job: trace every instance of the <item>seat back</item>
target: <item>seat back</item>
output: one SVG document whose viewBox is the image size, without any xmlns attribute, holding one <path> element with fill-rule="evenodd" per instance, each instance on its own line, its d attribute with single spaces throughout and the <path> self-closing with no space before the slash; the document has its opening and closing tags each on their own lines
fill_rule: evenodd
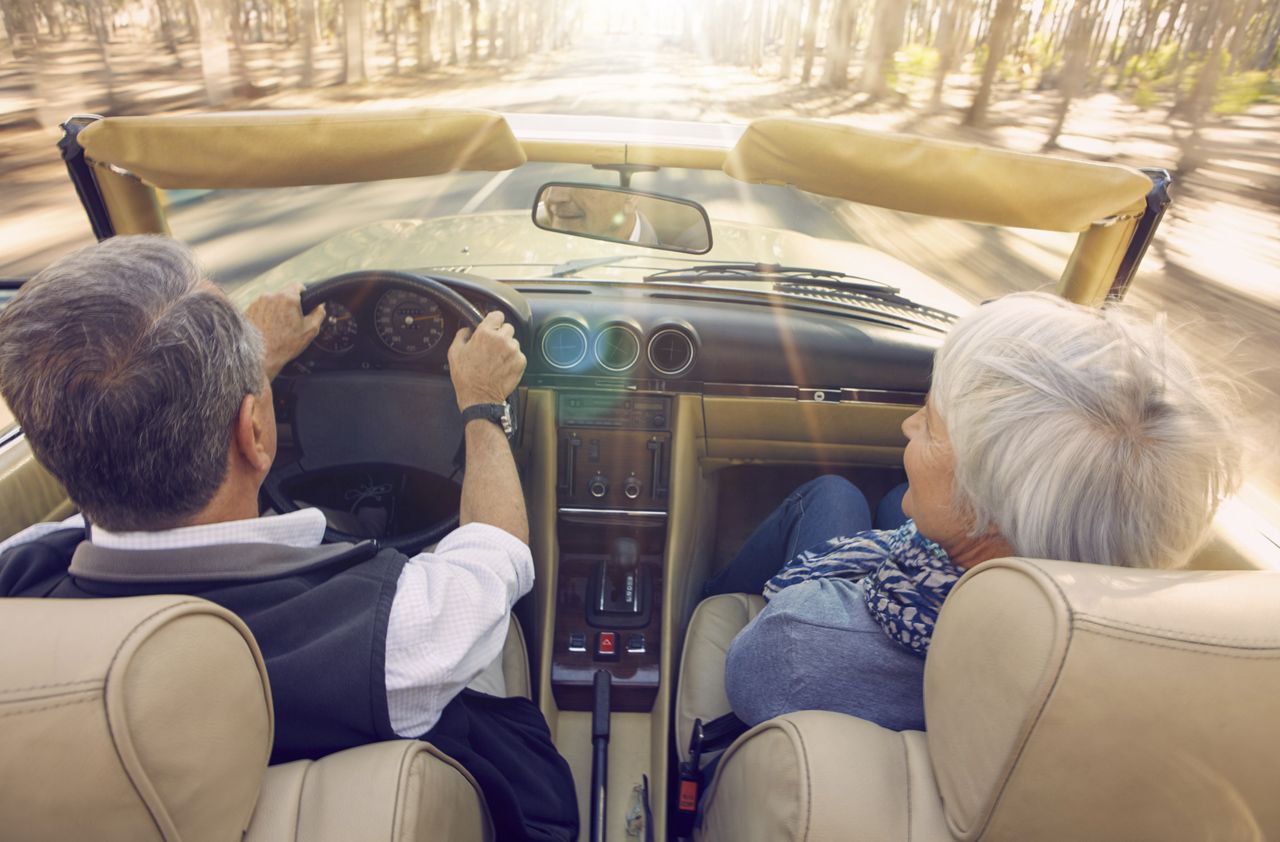
<svg viewBox="0 0 1280 842">
<path fill-rule="evenodd" d="M 988 563 L 967 574 L 949 596 L 942 611 L 926 665 L 925 692 L 928 745 L 950 832 L 961 840 L 1016 840 L 1052 838 L 1135 840 L 1280 838 L 1280 721 L 1280 630 L 1275 607 L 1280 601 L 1280 574 L 1259 572 L 1180 572 L 1122 569 L 1072 563 L 1007 559 Z"/>
<path fill-rule="evenodd" d="M 244 623 L 223 608 L 189 596 L 154 596 L 103 600 L 0 600 L 0 826 L 3 837 L 30 840 L 237 840 L 249 823 L 271 750 L 273 722 L 269 686 L 260 653 Z"/>
</svg>

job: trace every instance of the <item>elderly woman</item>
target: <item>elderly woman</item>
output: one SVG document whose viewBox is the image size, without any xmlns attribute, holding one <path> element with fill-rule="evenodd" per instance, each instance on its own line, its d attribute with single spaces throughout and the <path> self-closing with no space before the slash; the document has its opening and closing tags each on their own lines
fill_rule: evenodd
<svg viewBox="0 0 1280 842">
<path fill-rule="evenodd" d="M 1172 567 L 1184 563 L 1206 530 L 1220 500 L 1236 487 L 1240 459 L 1227 404 L 1206 388 L 1188 356 L 1159 327 L 1140 322 L 1121 308 L 1088 309 L 1044 293 L 1015 294 L 983 306 L 957 321 L 936 357 L 932 388 L 925 406 L 904 422 L 907 489 L 899 510 L 893 494 L 880 507 L 875 530 L 862 493 L 841 478 L 823 477 L 801 487 L 756 531 L 725 571 L 707 585 L 707 594 L 746 590 L 765 593 L 769 605 L 734 640 L 727 659 L 726 688 L 735 713 L 751 725 L 796 709 L 823 709 L 849 713 L 894 729 L 924 729 L 922 674 L 934 624 L 946 596 L 965 570 L 989 559 L 1014 555 L 1133 567 Z"/>
</svg>

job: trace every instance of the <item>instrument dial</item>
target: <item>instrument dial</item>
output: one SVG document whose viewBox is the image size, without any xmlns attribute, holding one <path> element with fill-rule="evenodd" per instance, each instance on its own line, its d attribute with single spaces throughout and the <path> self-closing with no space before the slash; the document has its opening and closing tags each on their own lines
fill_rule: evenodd
<svg viewBox="0 0 1280 842">
<path fill-rule="evenodd" d="M 330 300 L 325 305 L 326 314 L 319 332 L 313 341 L 316 346 L 329 353 L 340 354 L 347 352 L 354 346 L 358 332 L 358 326 L 350 311 L 344 305 Z"/>
<path fill-rule="evenodd" d="M 375 307 L 375 332 L 386 347 L 395 352 L 406 355 L 420 355 L 433 349 L 444 335 L 444 321 L 439 305 L 424 296 L 402 289 L 392 289 L 382 295 Z"/>
</svg>

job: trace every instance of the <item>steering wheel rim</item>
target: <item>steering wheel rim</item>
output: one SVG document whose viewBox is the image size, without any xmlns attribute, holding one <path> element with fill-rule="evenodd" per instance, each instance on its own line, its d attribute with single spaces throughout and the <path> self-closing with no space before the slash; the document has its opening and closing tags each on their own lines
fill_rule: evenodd
<svg viewBox="0 0 1280 842">
<path fill-rule="evenodd" d="M 363 270 L 343 274 L 325 280 L 305 289 L 300 298 L 302 312 L 308 313 L 323 300 L 340 291 L 377 284 L 386 289 L 400 288 L 430 297 L 466 326 L 475 331 L 485 316 L 472 303 L 437 278 L 403 271 L 381 270 Z M 458 511 L 424 528 L 382 539 L 370 539 L 326 525 L 324 539 L 326 543 L 346 542 L 355 543 L 372 540 L 380 547 L 392 548 L 406 553 L 436 542 L 458 526 L 459 518 Z M 281 513 L 296 511 L 303 508 L 289 495 L 284 492 L 273 467 L 262 487 L 263 495 L 271 506 Z"/>
</svg>

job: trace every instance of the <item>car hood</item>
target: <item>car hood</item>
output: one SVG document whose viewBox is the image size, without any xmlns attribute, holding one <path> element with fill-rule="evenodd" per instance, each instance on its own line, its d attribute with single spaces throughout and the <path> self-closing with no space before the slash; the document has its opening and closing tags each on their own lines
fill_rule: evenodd
<svg viewBox="0 0 1280 842">
<path fill-rule="evenodd" d="M 615 244 L 540 230 L 533 225 L 528 211 L 505 211 L 425 219 L 387 220 L 359 227 L 328 239 L 277 266 L 235 291 L 236 300 L 247 301 L 262 293 L 285 289 L 300 283 L 309 284 L 347 272 L 375 269 L 417 271 L 430 270 L 473 273 L 501 280 L 522 280 L 548 277 L 555 267 L 568 261 L 617 256 L 618 264 L 592 267 L 565 279 L 566 284 L 581 280 L 635 282 L 651 272 L 713 262 L 748 261 L 834 270 L 899 287 L 902 295 L 920 303 L 958 315 L 972 308 L 972 304 L 949 288 L 896 259 L 862 244 L 818 238 L 792 231 L 744 223 L 713 220 L 714 249 L 702 256 L 687 256 L 629 244 Z M 702 284 L 737 289 L 771 289 L 772 283 L 734 281 Z"/>
</svg>

